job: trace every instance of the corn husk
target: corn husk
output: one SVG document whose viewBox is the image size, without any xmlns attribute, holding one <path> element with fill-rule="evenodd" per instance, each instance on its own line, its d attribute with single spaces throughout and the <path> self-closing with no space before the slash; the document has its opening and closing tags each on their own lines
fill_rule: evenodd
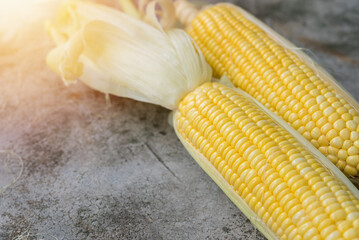
<svg viewBox="0 0 359 240">
<path fill-rule="evenodd" d="M 105 6 L 78 1 L 69 1 L 61 7 L 56 21 L 48 25 L 48 32 L 57 44 L 56 48 L 50 52 L 47 58 L 48 65 L 61 76 L 66 84 L 72 83 L 79 79 L 89 86 L 106 94 L 113 94 L 119 96 L 132 98 L 141 101 L 153 103 L 172 109 L 176 108 L 179 101 L 187 92 L 206 81 L 210 81 L 212 72 L 198 48 L 190 37 L 183 30 L 172 30 L 167 33 L 163 29 L 154 27 L 125 14 Z"/>
</svg>

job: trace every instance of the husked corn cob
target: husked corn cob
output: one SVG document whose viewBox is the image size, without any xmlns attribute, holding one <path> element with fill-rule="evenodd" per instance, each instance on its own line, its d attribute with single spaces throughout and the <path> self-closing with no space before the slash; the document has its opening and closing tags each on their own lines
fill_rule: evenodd
<svg viewBox="0 0 359 240">
<path fill-rule="evenodd" d="M 209 161 L 228 183 L 231 187 L 246 203 L 250 208 L 276 235 L 286 239 L 350 239 L 359 238 L 359 202 L 352 193 L 325 168 L 319 163 L 313 155 L 288 132 L 277 124 L 252 102 L 234 90 L 217 83 L 206 83 L 189 94 L 180 102 L 178 112 L 175 118 L 176 128 L 180 135 Z"/>
<path fill-rule="evenodd" d="M 49 54 L 47 58 L 48 65 L 61 76 L 66 83 L 70 83 L 78 79 L 94 89 L 106 93 L 161 105 L 174 111 L 173 118 L 173 125 L 177 135 L 192 156 L 261 232 L 269 239 L 359 239 L 359 192 L 340 171 L 300 135 L 275 115 L 246 93 L 238 89 L 232 89 L 219 83 L 211 83 L 212 72 L 200 50 L 189 36 L 182 30 L 163 31 L 124 14 L 102 6 L 80 1 L 69 1 L 60 8 L 58 20 L 50 24 L 48 30 L 57 45 Z M 153 4 L 151 13 L 155 12 L 155 4 Z"/>
<path fill-rule="evenodd" d="M 300 56 L 281 44 L 284 40 L 279 38 L 275 39 L 268 34 L 269 30 L 264 30 L 250 20 L 240 11 L 228 4 L 220 4 L 201 11 L 191 22 L 188 31 L 202 51 L 207 61 L 214 70 L 214 74 L 218 77 L 225 75 L 238 87 L 244 90 L 286 121 L 308 140 L 340 169 L 349 176 L 358 176 L 359 164 L 359 119 L 358 110 L 348 102 L 348 96 L 337 85 L 333 85 L 326 75 Z"/>
</svg>

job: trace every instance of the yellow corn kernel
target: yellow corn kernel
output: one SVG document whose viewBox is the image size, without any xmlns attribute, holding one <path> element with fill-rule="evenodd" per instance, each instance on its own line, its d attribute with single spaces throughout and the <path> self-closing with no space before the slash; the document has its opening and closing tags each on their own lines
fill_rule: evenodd
<svg viewBox="0 0 359 240">
<path fill-rule="evenodd" d="M 219 4 L 199 12 L 188 28 L 188 33 L 193 37 L 214 70 L 214 74 L 218 77 L 225 75 L 238 87 L 247 92 L 275 113 L 279 115 L 323 153 L 330 152 L 323 149 L 333 146 L 339 149 L 347 150 L 352 146 L 357 150 L 350 149 L 350 153 L 359 152 L 359 143 L 354 144 L 348 147 L 347 140 L 355 141 L 359 140 L 359 123 L 358 112 L 332 87 L 330 82 L 326 80 L 309 64 L 279 41 L 274 39 L 271 32 L 264 24 L 258 23 L 242 10 L 228 4 Z M 342 159 L 341 167 L 347 175 L 357 176 L 359 166 L 345 168 L 348 159 L 343 157 L 353 155 L 341 153 L 340 157 L 336 155 L 327 155 L 334 163 L 338 164 L 338 159 Z M 329 141 L 324 141 L 324 137 Z"/>
<path fill-rule="evenodd" d="M 244 200 L 250 208 L 276 235 L 291 239 L 348 239 L 359 238 L 359 234 L 354 227 L 359 213 L 359 200 L 337 179 L 324 167 L 317 161 L 315 157 L 288 132 L 276 123 L 250 100 L 234 90 L 217 83 L 206 83 L 192 91 L 180 102 L 178 110 L 175 116 L 176 128 L 180 136 L 207 159 L 212 159 L 214 155 L 219 163 L 207 161 L 214 166 L 240 198 Z M 237 138 L 229 133 L 234 131 L 241 137 Z M 346 154 L 347 151 L 339 150 L 340 154 Z M 349 168 L 350 164 L 342 167 Z"/>
</svg>

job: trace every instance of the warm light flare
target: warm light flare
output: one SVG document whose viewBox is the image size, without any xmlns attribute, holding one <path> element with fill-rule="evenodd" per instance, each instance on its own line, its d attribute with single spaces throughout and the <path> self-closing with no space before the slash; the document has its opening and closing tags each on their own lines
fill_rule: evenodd
<svg viewBox="0 0 359 240">
<path fill-rule="evenodd" d="M 59 0 L 26 0 L 28 1 L 20 0 L 0 0 L 0 56 L 7 53 L 20 48 L 28 43 L 31 39 L 45 38 L 44 29 L 44 21 L 54 16 L 58 6 L 61 1 Z"/>
</svg>

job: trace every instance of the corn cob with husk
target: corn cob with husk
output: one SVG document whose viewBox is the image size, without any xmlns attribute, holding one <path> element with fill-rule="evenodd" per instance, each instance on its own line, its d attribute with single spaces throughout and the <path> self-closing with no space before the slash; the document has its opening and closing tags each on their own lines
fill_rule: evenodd
<svg viewBox="0 0 359 240">
<path fill-rule="evenodd" d="M 220 4 L 210 7 L 198 12 L 192 5 L 185 1 L 177 1 L 177 14 L 181 21 L 187 25 L 187 31 L 202 51 L 207 61 L 213 69 L 216 77 L 227 76 L 236 87 L 240 88 L 248 93 L 287 122 L 310 142 L 348 176 L 357 177 L 359 169 L 359 104 L 343 88 L 338 85 L 332 77 L 301 51 L 260 21 L 241 8 L 230 4 Z"/>
<path fill-rule="evenodd" d="M 91 87 L 104 93 L 109 93 L 161 105 L 173 111 L 171 122 L 179 138 L 189 152 L 198 163 L 213 179 L 236 205 L 268 239 L 350 239 L 359 238 L 359 192 L 341 172 L 315 148 L 283 121 L 243 91 L 211 81 L 212 72 L 198 47 L 188 35 L 181 30 L 164 31 L 156 24 L 157 28 L 144 23 L 120 12 L 98 5 L 77 1 L 66 3 L 60 10 L 59 17 L 47 30 L 58 46 L 48 55 L 47 64 L 61 76 L 67 84 L 79 79 Z"/>
</svg>

